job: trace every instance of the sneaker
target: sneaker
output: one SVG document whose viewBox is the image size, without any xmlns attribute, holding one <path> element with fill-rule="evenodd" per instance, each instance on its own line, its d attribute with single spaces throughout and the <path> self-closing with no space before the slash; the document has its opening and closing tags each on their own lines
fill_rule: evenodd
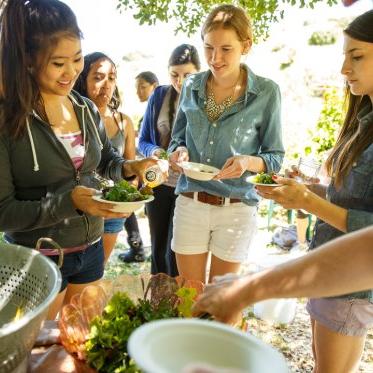
<svg viewBox="0 0 373 373">
<path fill-rule="evenodd" d="M 292 246 L 291 251 L 292 253 L 297 252 L 304 252 L 308 251 L 309 247 L 307 242 L 303 243 L 296 241 L 294 245 Z"/>
<path fill-rule="evenodd" d="M 125 252 L 118 255 L 119 260 L 120 260 L 126 263 L 137 262 L 144 262 L 146 259 L 144 250 L 142 248 L 140 249 L 135 249 L 131 247 L 130 249 L 129 249 Z"/>
</svg>

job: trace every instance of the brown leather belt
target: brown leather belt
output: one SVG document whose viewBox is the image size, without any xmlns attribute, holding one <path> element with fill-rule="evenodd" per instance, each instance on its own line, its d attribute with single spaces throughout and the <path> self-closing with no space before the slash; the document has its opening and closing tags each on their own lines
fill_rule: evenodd
<svg viewBox="0 0 373 373">
<path fill-rule="evenodd" d="M 65 248 L 62 249 L 64 253 L 64 254 L 68 254 L 76 252 L 80 252 L 85 250 L 90 246 L 87 244 L 86 244 L 79 246 L 75 247 Z M 59 255 L 59 253 L 57 249 L 49 248 L 44 248 L 40 249 L 40 251 L 43 255 L 48 256 L 55 256 Z"/>
<path fill-rule="evenodd" d="M 204 192 L 198 192 L 197 195 L 197 199 L 198 201 L 212 205 L 219 206 L 224 206 L 226 198 L 224 197 L 212 195 L 208 193 Z M 180 194 L 182 195 L 189 198 L 194 199 L 194 192 L 185 192 Z M 231 198 L 229 199 L 230 203 L 235 203 L 242 202 L 242 200 L 240 199 Z"/>
</svg>

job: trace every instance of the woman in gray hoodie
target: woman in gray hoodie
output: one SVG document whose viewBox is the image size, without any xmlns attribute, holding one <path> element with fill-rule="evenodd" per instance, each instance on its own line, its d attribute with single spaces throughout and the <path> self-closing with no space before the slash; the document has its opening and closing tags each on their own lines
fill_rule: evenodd
<svg viewBox="0 0 373 373">
<path fill-rule="evenodd" d="M 116 218 L 124 215 L 111 212 L 112 205 L 92 200 L 98 186 L 96 172 L 102 176 L 117 181 L 142 175 L 145 169 L 155 164 L 156 160 L 126 161 L 114 151 L 107 137 L 97 109 L 92 102 L 71 90 L 83 67 L 83 60 L 81 48 L 81 33 L 74 14 L 68 6 L 57 0 L 10 0 L 2 3 L 0 59 L 0 167 L 2 175 L 0 181 L 0 231 L 5 232 L 6 241 L 34 248 L 39 237 L 50 237 L 64 249 L 64 261 L 61 271 L 63 280 L 60 294 L 50 309 L 49 318 L 54 318 L 63 303 L 67 303 L 73 295 L 102 277 L 104 258 L 101 238 L 103 231 L 103 217 Z M 41 251 L 55 262 L 59 259 L 54 249 L 46 246 Z"/>
</svg>

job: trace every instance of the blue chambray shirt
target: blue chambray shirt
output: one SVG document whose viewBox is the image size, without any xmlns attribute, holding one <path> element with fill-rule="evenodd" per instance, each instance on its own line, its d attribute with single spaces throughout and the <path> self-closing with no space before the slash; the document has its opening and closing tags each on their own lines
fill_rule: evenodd
<svg viewBox="0 0 373 373">
<path fill-rule="evenodd" d="M 332 181 L 327 190 L 327 200 L 337 205 L 347 209 L 347 232 L 351 232 L 368 226 L 373 225 L 373 138 L 372 143 L 365 149 L 353 165 L 352 169 L 347 175 L 341 188 L 337 190 Z M 343 235 L 344 233 L 323 221 L 318 219 L 316 223 L 310 249 L 314 249 L 325 243 Z M 373 109 L 370 99 L 368 103 L 358 114 L 359 126 L 359 131 L 364 135 L 369 126 L 373 126 Z M 354 293 L 344 296 L 351 299 L 358 298 L 368 299 L 373 303 L 373 289 L 367 291 Z"/>
<path fill-rule="evenodd" d="M 211 165 L 221 169 L 228 158 L 238 155 L 249 155 L 261 157 L 264 161 L 268 172 L 276 172 L 280 170 L 284 154 L 281 125 L 281 97 L 278 85 L 269 79 L 255 75 L 246 65 L 242 65 L 248 75 L 246 90 L 243 95 L 214 122 L 210 122 L 204 110 L 206 98 L 206 83 L 211 71 L 200 73 L 190 76 L 184 83 L 180 98 L 179 109 L 175 120 L 169 152 L 173 151 L 179 146 L 186 146 L 189 152 L 190 161 Z M 199 181 L 188 178 L 184 175 L 180 177 L 175 191 L 178 195 L 183 192 L 197 192 L 204 191 L 214 195 L 232 198 L 238 198 L 248 205 L 256 205 L 260 199 L 252 185 L 245 180 L 253 173 L 245 172 L 240 178 L 208 181 Z"/>
</svg>

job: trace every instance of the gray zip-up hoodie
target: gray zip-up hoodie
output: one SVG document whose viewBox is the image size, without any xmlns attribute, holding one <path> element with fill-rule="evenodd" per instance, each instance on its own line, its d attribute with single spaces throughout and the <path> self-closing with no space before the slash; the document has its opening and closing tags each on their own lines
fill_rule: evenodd
<svg viewBox="0 0 373 373">
<path fill-rule="evenodd" d="M 105 130 L 98 111 L 92 102 L 73 91 L 70 98 L 79 122 L 85 145 L 85 154 L 84 161 L 79 171 L 76 170 L 70 157 L 62 144 L 55 135 L 49 124 L 45 122 L 35 113 L 31 113 L 28 120 L 27 131 L 23 137 L 16 140 L 3 133 L 0 137 L 0 231 L 5 232 L 12 242 L 29 247 L 34 247 L 39 237 L 50 237 L 63 247 L 73 247 L 91 243 L 99 238 L 103 232 L 103 219 L 86 214 L 80 215 L 74 207 L 71 198 L 71 191 L 77 185 L 98 188 L 98 183 L 95 172 L 106 178 L 116 181 L 122 179 L 122 167 L 124 160 L 112 147 L 106 135 Z"/>
</svg>

